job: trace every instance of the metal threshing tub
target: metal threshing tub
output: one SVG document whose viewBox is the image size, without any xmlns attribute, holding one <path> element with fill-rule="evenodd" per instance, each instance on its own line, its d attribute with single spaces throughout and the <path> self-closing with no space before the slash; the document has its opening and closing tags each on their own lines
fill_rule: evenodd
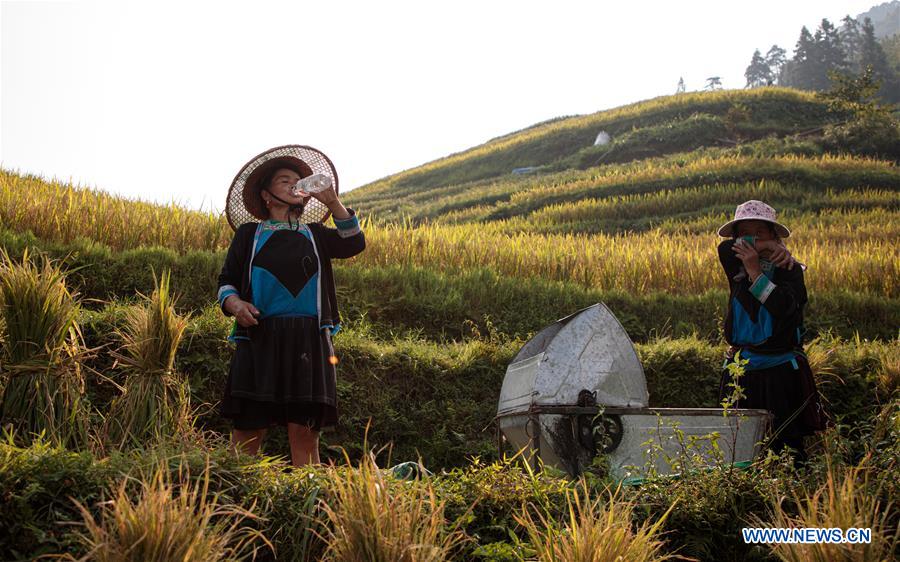
<svg viewBox="0 0 900 562">
<path fill-rule="evenodd" d="M 543 464 L 557 467 L 576 477 L 600 454 L 608 456 L 610 473 L 617 478 L 645 474 L 652 466 L 658 474 L 669 474 L 680 470 L 679 454 L 687 450 L 702 463 L 750 461 L 757 454 L 771 417 L 766 410 L 731 409 L 725 417 L 721 408 L 648 408 L 649 396 L 642 366 L 629 337 L 619 322 L 604 304 L 599 303 L 564 318 L 545 328 L 525 344 L 507 368 L 500 395 L 497 417 L 501 449 L 504 441 L 517 451 L 523 451 L 535 468 Z"/>
</svg>

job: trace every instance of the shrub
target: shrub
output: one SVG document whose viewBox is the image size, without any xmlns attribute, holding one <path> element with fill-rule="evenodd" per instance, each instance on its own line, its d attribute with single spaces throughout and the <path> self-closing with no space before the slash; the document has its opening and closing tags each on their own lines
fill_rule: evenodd
<svg viewBox="0 0 900 562">
<path fill-rule="evenodd" d="M 489 464 L 475 457 L 468 465 L 449 470 L 435 478 L 435 485 L 440 497 L 446 501 L 446 511 L 450 520 L 465 519 L 465 532 L 478 544 L 504 543 L 511 540 L 516 543 L 527 537 L 515 520 L 516 513 L 525 502 L 542 506 L 544 513 L 556 517 L 564 516 L 565 494 L 571 483 L 550 471 L 536 472 L 527 468 L 521 461 L 521 457 L 505 457 Z M 498 546 L 491 549 L 506 551 L 510 548 Z"/>
<path fill-rule="evenodd" d="M 741 528 L 750 525 L 751 515 L 765 516 L 772 478 L 784 477 L 784 472 L 763 466 L 744 471 L 715 469 L 706 471 L 693 471 L 676 478 L 657 477 L 646 481 L 625 497 L 635 505 L 635 519 L 640 522 L 656 519 L 668 512 L 662 529 L 668 543 L 667 551 L 702 560 L 758 560 L 766 557 L 762 549 L 749 547 L 743 543 Z"/>
<path fill-rule="evenodd" d="M 825 145 L 831 149 L 845 151 L 855 154 L 879 157 L 896 160 L 900 159 L 900 123 L 892 113 L 890 108 L 880 104 L 875 97 L 881 85 L 874 78 L 873 69 L 870 64 L 859 77 L 848 76 L 832 73 L 831 77 L 834 83 L 832 90 L 822 96 L 829 101 L 829 108 L 833 111 L 852 115 L 845 121 L 827 126 L 824 135 Z"/>
</svg>

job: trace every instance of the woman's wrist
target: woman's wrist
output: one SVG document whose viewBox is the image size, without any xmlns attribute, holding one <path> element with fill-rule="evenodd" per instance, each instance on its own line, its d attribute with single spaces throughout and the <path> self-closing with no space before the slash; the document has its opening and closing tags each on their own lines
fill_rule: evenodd
<svg viewBox="0 0 900 562">
<path fill-rule="evenodd" d="M 236 302 L 240 300 L 238 295 L 233 294 L 225 298 L 222 305 L 224 310 L 232 314 L 234 313 L 233 307 L 234 307 Z"/>
<path fill-rule="evenodd" d="M 341 220 L 346 219 L 351 217 L 349 212 L 339 199 L 336 199 L 328 204 L 326 205 L 330 211 L 334 219 Z"/>
</svg>

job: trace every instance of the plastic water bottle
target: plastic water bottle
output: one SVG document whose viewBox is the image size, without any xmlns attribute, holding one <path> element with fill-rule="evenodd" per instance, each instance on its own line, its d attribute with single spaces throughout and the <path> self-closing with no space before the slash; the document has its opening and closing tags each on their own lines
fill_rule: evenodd
<svg viewBox="0 0 900 562">
<path fill-rule="evenodd" d="M 331 177 L 323 174 L 314 174 L 298 181 L 292 188 L 293 195 L 297 195 L 299 192 L 312 193 L 317 193 L 331 188 L 333 184 Z"/>
</svg>

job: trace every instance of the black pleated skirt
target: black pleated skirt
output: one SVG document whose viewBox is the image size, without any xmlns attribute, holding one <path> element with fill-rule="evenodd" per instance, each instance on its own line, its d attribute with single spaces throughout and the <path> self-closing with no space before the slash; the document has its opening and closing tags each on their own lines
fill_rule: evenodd
<svg viewBox="0 0 900 562">
<path fill-rule="evenodd" d="M 746 371 L 740 379 L 740 384 L 746 397 L 740 400 L 735 407 L 767 410 L 773 414 L 773 431 L 783 438 L 795 438 L 813 434 L 825 427 L 825 418 L 815 381 L 807 360 L 802 356 L 797 356 L 797 363 L 799 368 L 795 370 L 791 362 L 765 369 Z M 720 400 L 731 393 L 732 389 L 726 385 L 732 382 L 732 377 L 726 368 L 723 372 L 720 384 Z"/>
<path fill-rule="evenodd" d="M 317 429 L 337 425 L 336 374 L 330 358 L 333 354 L 330 338 L 319 328 L 317 319 L 310 317 L 274 317 L 260 320 L 259 325 L 248 328 L 249 340 L 238 339 L 220 408 L 221 415 L 233 421 L 235 429 L 259 429 L 296 422 Z"/>
</svg>

